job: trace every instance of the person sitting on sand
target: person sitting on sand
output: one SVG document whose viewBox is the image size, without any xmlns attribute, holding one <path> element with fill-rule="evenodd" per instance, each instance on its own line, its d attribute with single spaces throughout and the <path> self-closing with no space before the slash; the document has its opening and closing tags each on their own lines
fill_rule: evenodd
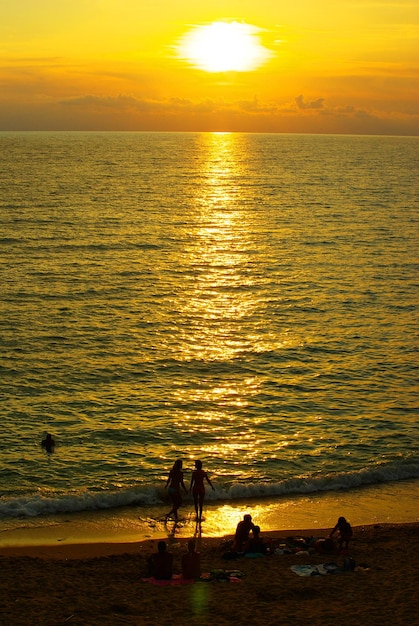
<svg viewBox="0 0 419 626">
<path fill-rule="evenodd" d="M 206 472 L 202 468 L 202 461 L 196 459 L 195 464 L 195 469 L 192 473 L 192 477 L 191 481 L 190 490 L 193 496 L 197 522 L 202 520 L 202 516 L 203 504 L 205 496 L 205 487 L 204 480 L 211 486 L 212 490 L 215 490 Z"/>
<path fill-rule="evenodd" d="M 166 516 L 166 520 L 173 514 L 176 523 L 178 519 L 178 510 L 182 504 L 181 487 L 184 489 L 185 493 L 187 493 L 183 478 L 182 464 L 182 460 L 179 459 L 175 461 L 172 469 L 169 474 L 165 487 L 169 486 L 168 492 L 172 500 L 172 508 Z"/>
<path fill-rule="evenodd" d="M 260 536 L 260 526 L 253 526 L 253 536 L 250 538 L 248 540 L 244 547 L 244 554 L 267 554 L 267 546 L 263 540 Z"/>
<path fill-rule="evenodd" d="M 238 524 L 237 526 L 233 543 L 231 550 L 237 552 L 243 552 L 244 548 L 247 543 L 249 536 L 250 531 L 254 529 L 254 525 L 250 514 L 245 514 L 242 520 Z"/>
<path fill-rule="evenodd" d="M 346 551 L 349 545 L 349 541 L 352 539 L 353 533 L 352 528 L 349 522 L 343 517 L 339 517 L 338 521 L 334 528 L 329 536 L 332 537 L 336 532 L 338 533 L 337 540 L 338 538 L 339 549 L 342 550 L 344 543 Z"/>
<path fill-rule="evenodd" d="M 148 557 L 149 574 L 158 580 L 171 580 L 173 573 L 173 554 L 167 551 L 166 542 L 164 541 L 158 541 L 158 551 Z"/>
<path fill-rule="evenodd" d="M 200 578 L 201 574 L 200 555 L 195 549 L 195 540 L 192 539 L 188 541 L 188 551 L 182 555 L 181 563 L 182 565 L 182 577 L 186 579 L 196 579 Z"/>
<path fill-rule="evenodd" d="M 50 433 L 47 433 L 45 439 L 43 439 L 41 444 L 44 449 L 49 453 L 52 453 L 54 449 L 55 445 L 55 441 Z"/>
</svg>

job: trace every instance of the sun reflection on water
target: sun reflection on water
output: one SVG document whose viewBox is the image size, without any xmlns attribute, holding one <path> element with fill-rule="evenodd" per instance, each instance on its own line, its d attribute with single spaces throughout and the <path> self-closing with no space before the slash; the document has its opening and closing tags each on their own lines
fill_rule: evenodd
<svg viewBox="0 0 419 626">
<path fill-rule="evenodd" d="M 182 297 L 175 303 L 183 323 L 176 331 L 182 335 L 180 359 L 191 363 L 191 377 L 187 386 L 176 388 L 173 393 L 175 401 L 180 408 L 178 425 L 193 451 L 199 437 L 201 456 L 220 459 L 221 475 L 225 469 L 226 477 L 241 480 L 248 478 L 245 469 L 258 456 L 260 447 L 253 423 L 246 412 L 254 396 L 260 392 L 261 380 L 249 368 L 246 355 L 263 351 L 271 340 L 265 321 L 264 311 L 258 296 L 266 278 L 263 272 L 255 270 L 254 250 L 263 251 L 254 199 L 243 183 L 246 178 L 247 156 L 245 139 L 234 134 L 222 133 L 207 133 L 199 136 L 201 157 L 198 166 L 196 193 L 191 200 L 190 231 L 184 248 L 183 269 L 189 276 Z M 222 378 L 217 372 L 217 368 L 222 368 Z M 225 458 L 229 463 L 224 467 Z"/>
<path fill-rule="evenodd" d="M 238 320 L 249 319 L 254 315 L 257 303 L 252 294 L 254 283 L 249 269 L 251 261 L 247 251 L 253 248 L 251 238 L 250 217 L 240 197 L 240 186 L 233 183 L 241 174 L 243 159 L 242 146 L 238 144 L 234 134 L 213 134 L 202 135 L 202 151 L 204 155 L 200 174 L 202 183 L 194 199 L 196 209 L 194 229 L 185 252 L 195 280 L 192 290 L 184 300 L 182 313 L 194 323 L 193 332 L 189 338 L 189 356 L 205 360 L 227 360 L 233 358 L 256 339 L 237 326 Z"/>
</svg>

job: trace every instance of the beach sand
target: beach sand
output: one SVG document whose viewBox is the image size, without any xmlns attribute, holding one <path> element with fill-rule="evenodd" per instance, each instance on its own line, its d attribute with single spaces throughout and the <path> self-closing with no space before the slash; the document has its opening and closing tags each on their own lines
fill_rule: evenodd
<svg viewBox="0 0 419 626">
<path fill-rule="evenodd" d="M 146 556 L 156 549 L 157 539 L 125 543 L 92 543 L 16 546 L 0 547 L 0 626 L 45 626 L 63 624 L 86 626 L 153 625 L 191 625 L 214 626 L 250 624 L 261 625 L 357 625 L 380 626 L 391 623 L 395 626 L 417 623 L 419 613 L 417 560 L 419 523 L 402 524 L 375 524 L 363 527 L 354 527 L 354 537 L 349 553 L 355 560 L 356 570 L 301 578 L 291 569 L 291 565 L 318 564 L 331 561 L 343 567 L 345 554 L 277 554 L 253 559 L 241 558 L 229 561 L 222 559 L 228 537 L 197 537 L 203 571 L 239 569 L 242 574 L 240 582 L 200 582 L 168 586 L 157 586 L 141 579 L 147 575 Z M 331 531 L 327 529 L 269 531 L 263 536 L 282 543 L 286 537 L 325 537 Z M 169 544 L 175 558 L 175 570 L 179 572 L 181 555 L 185 548 L 186 538 L 176 538 Z"/>
</svg>

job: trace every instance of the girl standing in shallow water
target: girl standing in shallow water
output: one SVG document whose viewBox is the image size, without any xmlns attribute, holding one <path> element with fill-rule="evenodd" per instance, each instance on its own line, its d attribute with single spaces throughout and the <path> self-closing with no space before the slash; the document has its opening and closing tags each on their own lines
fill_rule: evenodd
<svg viewBox="0 0 419 626">
<path fill-rule="evenodd" d="M 182 460 L 179 459 L 175 461 L 172 469 L 169 474 L 165 487 L 169 486 L 168 492 L 172 500 L 173 505 L 171 511 L 166 515 L 166 519 L 173 515 L 176 522 L 178 519 L 178 510 L 182 504 L 181 487 L 184 489 L 185 493 L 187 493 L 183 478 L 182 464 Z"/>
<path fill-rule="evenodd" d="M 190 486 L 190 491 L 192 491 L 193 496 L 197 522 L 202 520 L 202 514 L 203 504 L 205 496 L 205 488 L 204 481 L 205 479 L 214 491 L 214 488 L 211 482 L 206 473 L 202 468 L 202 461 L 198 460 L 195 463 L 195 469 L 192 473 L 191 485 Z"/>
</svg>

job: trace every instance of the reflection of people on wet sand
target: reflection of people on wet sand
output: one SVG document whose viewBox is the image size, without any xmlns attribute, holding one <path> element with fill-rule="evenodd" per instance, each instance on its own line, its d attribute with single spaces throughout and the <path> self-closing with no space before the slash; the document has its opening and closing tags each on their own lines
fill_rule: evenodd
<svg viewBox="0 0 419 626">
<path fill-rule="evenodd" d="M 187 493 L 183 478 L 182 464 L 182 460 L 179 459 L 175 461 L 172 469 L 169 474 L 165 487 L 169 486 L 168 492 L 172 500 L 172 508 L 165 518 L 171 517 L 172 513 L 176 522 L 178 519 L 178 510 L 182 504 L 181 487 L 184 489 L 185 493 Z"/>
<path fill-rule="evenodd" d="M 188 579 L 196 579 L 200 577 L 201 573 L 200 559 L 200 555 L 195 549 L 195 541 L 192 539 L 188 541 L 188 552 L 184 553 L 181 560 L 182 568 L 182 574 L 183 578 Z"/>
<path fill-rule="evenodd" d="M 173 554 L 167 551 L 165 541 L 158 541 L 158 551 L 148 557 L 149 574 L 158 580 L 171 580 L 173 573 Z"/>
<path fill-rule="evenodd" d="M 42 440 L 42 446 L 48 453 L 52 453 L 54 449 L 55 445 L 55 441 L 50 433 L 47 433 L 45 439 Z"/>
<path fill-rule="evenodd" d="M 195 469 L 192 473 L 192 477 L 191 481 L 190 490 L 193 496 L 196 515 L 196 521 L 202 521 L 202 516 L 203 504 L 205 496 L 205 488 L 204 479 L 211 486 L 212 490 L 215 490 L 206 472 L 202 468 L 202 461 L 198 460 L 195 463 Z"/>
<path fill-rule="evenodd" d="M 349 542 L 352 538 L 353 534 L 352 528 L 349 522 L 343 517 L 339 517 L 338 521 L 334 528 L 330 534 L 331 538 L 337 531 L 337 538 L 340 550 L 342 550 L 344 543 L 347 550 L 349 546 Z"/>
<path fill-rule="evenodd" d="M 239 552 L 243 552 L 245 546 L 249 539 L 249 535 L 250 531 L 254 529 L 254 525 L 250 513 L 243 516 L 243 520 L 238 523 L 232 547 L 232 551 Z"/>
</svg>

